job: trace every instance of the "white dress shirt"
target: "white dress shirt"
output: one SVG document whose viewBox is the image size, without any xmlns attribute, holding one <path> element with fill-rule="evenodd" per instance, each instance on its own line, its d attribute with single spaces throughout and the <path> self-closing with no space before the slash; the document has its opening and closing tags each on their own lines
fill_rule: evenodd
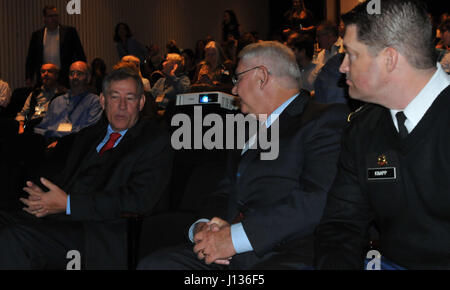
<svg viewBox="0 0 450 290">
<path fill-rule="evenodd" d="M 437 65 L 437 70 L 434 74 L 430 80 L 414 99 L 411 101 L 403 111 L 403 112 L 407 118 L 405 122 L 405 126 L 409 133 L 413 131 L 413 130 L 423 117 L 427 111 L 431 106 L 435 100 L 439 95 L 450 83 L 450 76 L 444 71 L 439 63 Z M 399 110 L 390 110 L 391 116 L 393 120 L 395 126 L 398 132 L 398 125 L 397 120 L 395 116 Z"/>
</svg>

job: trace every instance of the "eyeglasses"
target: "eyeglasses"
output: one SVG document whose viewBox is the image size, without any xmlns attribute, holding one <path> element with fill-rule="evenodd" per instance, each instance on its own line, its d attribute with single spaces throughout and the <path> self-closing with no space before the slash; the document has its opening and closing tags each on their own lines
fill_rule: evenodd
<svg viewBox="0 0 450 290">
<path fill-rule="evenodd" d="M 43 74 L 46 72 L 54 74 L 58 72 L 58 70 L 54 69 L 42 69 L 41 68 L 40 73 Z"/>
<path fill-rule="evenodd" d="M 72 77 L 76 75 L 86 75 L 88 74 L 82 71 L 72 70 L 74 71 L 70 71 L 69 73 L 69 76 L 73 76 Z"/>
<path fill-rule="evenodd" d="M 232 77 L 232 81 L 233 85 L 236 85 L 237 84 L 239 80 L 239 76 L 251 71 L 255 69 L 261 68 L 264 66 L 257 66 L 252 68 L 236 74 L 233 76 Z"/>
</svg>

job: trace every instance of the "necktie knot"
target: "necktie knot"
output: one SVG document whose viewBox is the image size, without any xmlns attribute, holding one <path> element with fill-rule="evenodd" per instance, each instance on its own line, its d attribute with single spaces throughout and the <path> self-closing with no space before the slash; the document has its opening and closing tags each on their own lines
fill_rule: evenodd
<svg viewBox="0 0 450 290">
<path fill-rule="evenodd" d="M 122 135 L 119 133 L 111 133 L 107 142 L 101 149 L 99 153 L 99 155 L 102 155 L 104 152 L 113 148 L 116 142 Z"/>
<path fill-rule="evenodd" d="M 396 112 L 396 117 L 398 125 L 399 133 L 402 138 L 405 138 L 408 134 L 407 128 L 405 126 L 405 122 L 407 118 L 403 112 L 401 111 L 397 113 Z"/>
</svg>

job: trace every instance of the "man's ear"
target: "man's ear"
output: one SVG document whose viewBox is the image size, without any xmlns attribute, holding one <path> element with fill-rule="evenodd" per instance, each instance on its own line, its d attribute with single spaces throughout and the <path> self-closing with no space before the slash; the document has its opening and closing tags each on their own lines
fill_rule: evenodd
<svg viewBox="0 0 450 290">
<path fill-rule="evenodd" d="M 99 98 L 102 109 L 105 110 L 105 97 L 103 93 L 101 93 Z"/>
<path fill-rule="evenodd" d="M 395 48 L 389 47 L 383 51 L 383 53 L 384 59 L 387 72 L 390 73 L 394 71 L 397 67 L 398 61 L 398 52 Z"/>
<path fill-rule="evenodd" d="M 259 85 L 260 89 L 262 89 L 267 85 L 269 78 L 269 73 L 266 67 L 262 66 L 258 69 L 257 78 L 258 76 Z"/>
<path fill-rule="evenodd" d="M 144 107 L 146 100 L 145 94 L 142 94 L 142 95 L 139 101 L 139 111 L 142 111 Z"/>
</svg>

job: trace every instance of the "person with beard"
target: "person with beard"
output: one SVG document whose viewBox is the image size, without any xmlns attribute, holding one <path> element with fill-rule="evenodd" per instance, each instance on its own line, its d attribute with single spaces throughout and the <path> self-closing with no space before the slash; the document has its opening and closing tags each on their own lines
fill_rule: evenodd
<svg viewBox="0 0 450 290">
<path fill-rule="evenodd" d="M 23 178 L 31 175 L 45 165 L 44 161 L 51 148 L 55 147 L 59 139 L 64 136 L 77 132 L 84 128 L 94 124 L 101 118 L 103 112 L 99 100 L 99 96 L 89 93 L 88 89 L 90 69 L 87 63 L 81 61 L 77 61 L 70 66 L 69 78 L 71 87 L 70 91 L 51 100 L 44 118 L 32 130 L 27 128 L 24 133 L 8 139 L 2 150 L 9 153 L 2 153 L 5 158 L 5 163 L 10 170 L 6 171 L 3 177 L 8 184 L 8 188 L 7 192 L 18 192 L 23 185 Z M 63 164 L 66 156 L 61 156 L 60 161 Z M 45 83 L 47 73 L 45 73 L 42 78 Z M 56 82 L 56 74 L 53 74 L 52 80 Z M 49 172 L 54 168 L 48 168 Z M 48 68 L 50 70 L 52 66 Z"/>
<path fill-rule="evenodd" d="M 74 133 L 97 122 L 100 118 L 102 114 L 102 110 L 98 96 L 89 92 L 89 87 L 90 69 L 88 64 L 81 61 L 77 61 L 71 65 L 69 73 L 70 91 L 54 99 L 49 106 L 48 111 L 41 123 L 34 128 L 34 133 L 42 135 L 47 139 L 59 138 L 69 134 Z"/>
</svg>

